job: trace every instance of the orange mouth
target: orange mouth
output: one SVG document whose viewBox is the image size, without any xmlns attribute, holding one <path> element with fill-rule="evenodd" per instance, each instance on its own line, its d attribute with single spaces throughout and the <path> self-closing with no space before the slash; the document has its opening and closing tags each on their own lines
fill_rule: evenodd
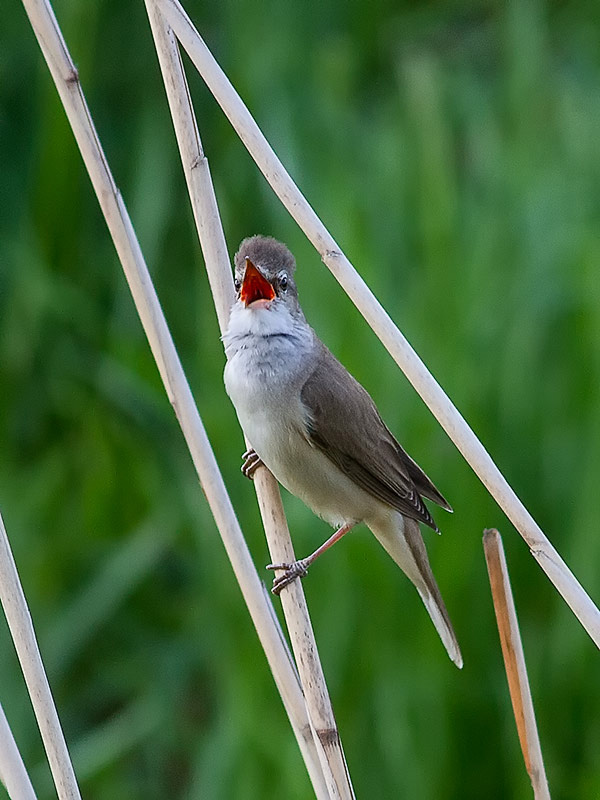
<svg viewBox="0 0 600 800">
<path fill-rule="evenodd" d="M 275 298 L 275 292 L 272 286 L 263 276 L 251 261 L 247 257 L 246 262 L 246 269 L 240 293 L 240 298 L 246 307 L 258 301 L 267 301 L 259 304 L 262 306 L 267 306 L 269 302 Z"/>
</svg>

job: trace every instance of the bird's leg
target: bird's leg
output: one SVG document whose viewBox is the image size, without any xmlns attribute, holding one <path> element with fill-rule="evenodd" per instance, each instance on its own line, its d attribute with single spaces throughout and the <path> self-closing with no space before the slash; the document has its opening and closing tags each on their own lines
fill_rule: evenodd
<svg viewBox="0 0 600 800">
<path fill-rule="evenodd" d="M 241 467 L 241 471 L 247 478 L 252 479 L 255 471 L 260 466 L 264 464 L 253 448 L 249 448 L 243 455 L 243 463 Z"/>
<path fill-rule="evenodd" d="M 292 563 L 268 564 L 265 569 L 274 570 L 284 570 L 283 574 L 273 579 L 272 593 L 278 595 L 284 587 L 288 585 L 297 578 L 302 578 L 307 574 L 308 568 L 317 558 L 334 544 L 356 525 L 356 522 L 351 522 L 343 525 L 337 531 L 309 556 L 305 558 Z"/>
</svg>

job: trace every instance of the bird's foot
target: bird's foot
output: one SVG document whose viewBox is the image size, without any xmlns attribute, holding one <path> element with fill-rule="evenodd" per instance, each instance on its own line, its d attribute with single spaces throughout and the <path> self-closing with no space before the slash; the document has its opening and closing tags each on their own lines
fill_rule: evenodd
<svg viewBox="0 0 600 800">
<path fill-rule="evenodd" d="M 281 576 L 274 578 L 271 592 L 278 596 L 282 589 L 298 578 L 301 578 L 307 575 L 310 562 L 307 558 L 292 563 L 268 564 L 265 569 L 274 570 L 285 570 Z"/>
<path fill-rule="evenodd" d="M 241 471 L 247 478 L 252 479 L 255 471 L 260 466 L 264 464 L 254 449 L 250 448 L 242 455 L 243 463 L 241 467 Z"/>
</svg>

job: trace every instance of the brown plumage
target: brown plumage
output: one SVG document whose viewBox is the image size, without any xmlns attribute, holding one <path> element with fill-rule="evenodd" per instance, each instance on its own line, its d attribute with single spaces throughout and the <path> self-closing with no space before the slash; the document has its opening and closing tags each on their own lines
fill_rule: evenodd
<svg viewBox="0 0 600 800">
<path fill-rule="evenodd" d="M 370 494 L 406 516 L 421 522 L 438 531 L 437 526 L 422 499 L 423 495 L 449 511 L 451 507 L 420 467 L 410 458 L 384 423 L 371 397 L 326 347 L 318 340 L 315 368 L 301 390 L 301 399 L 309 411 L 307 432 L 312 443 L 321 449 L 328 458 L 353 481 Z"/>
</svg>

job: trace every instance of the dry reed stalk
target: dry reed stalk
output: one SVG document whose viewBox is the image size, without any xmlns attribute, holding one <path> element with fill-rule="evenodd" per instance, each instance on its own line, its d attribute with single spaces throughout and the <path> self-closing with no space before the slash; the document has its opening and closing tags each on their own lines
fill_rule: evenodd
<svg viewBox="0 0 600 800">
<path fill-rule="evenodd" d="M 505 667 L 519 739 L 527 771 L 530 777 L 536 800 L 550 800 L 550 798 L 527 673 L 523 648 L 502 540 L 498 531 L 494 529 L 484 531 L 483 542 Z"/>
<path fill-rule="evenodd" d="M 80 795 L 72 765 L 38 646 L 32 621 L 13 556 L 3 521 L 0 514 L 0 599 L 23 674 L 40 731 L 58 796 L 62 800 L 80 800 Z"/>
<path fill-rule="evenodd" d="M 22 0 L 25 8 L 55 83 L 90 177 L 130 288 L 136 307 L 170 401 L 175 411 L 203 488 L 289 717 L 319 798 L 327 798 L 318 760 L 315 755 L 304 699 L 293 664 L 272 605 L 254 566 L 172 340 L 171 336 L 124 203 L 114 181 L 92 121 L 75 68 L 48 0 Z"/>
<path fill-rule="evenodd" d="M 177 0 L 161 0 L 161 8 L 167 21 L 265 177 L 283 204 L 317 250 L 325 263 L 466 460 L 528 545 L 532 554 L 575 614 L 596 645 L 600 649 L 600 612 L 508 483 L 477 437 L 339 247 L 295 184 L 272 149 L 241 99 L 220 67 Z"/>
<path fill-rule="evenodd" d="M 36 796 L 11 730 L 5 715 L 2 705 L 0 703 L 0 781 L 5 788 L 10 800 L 36 800 Z"/>
<path fill-rule="evenodd" d="M 191 202 L 221 331 L 226 329 L 234 294 L 231 268 L 207 159 L 204 153 L 176 39 L 161 14 L 155 0 L 145 0 L 152 29 Z M 281 593 L 281 601 L 300 677 L 313 736 L 312 751 L 317 755 L 330 798 L 350 798 L 354 796 L 322 668 L 301 582 L 296 581 Z M 277 483 L 267 469 L 261 467 L 255 475 L 254 482 L 270 554 L 274 563 L 292 562 L 295 557 Z M 315 765 L 306 762 L 311 776 Z"/>
</svg>

